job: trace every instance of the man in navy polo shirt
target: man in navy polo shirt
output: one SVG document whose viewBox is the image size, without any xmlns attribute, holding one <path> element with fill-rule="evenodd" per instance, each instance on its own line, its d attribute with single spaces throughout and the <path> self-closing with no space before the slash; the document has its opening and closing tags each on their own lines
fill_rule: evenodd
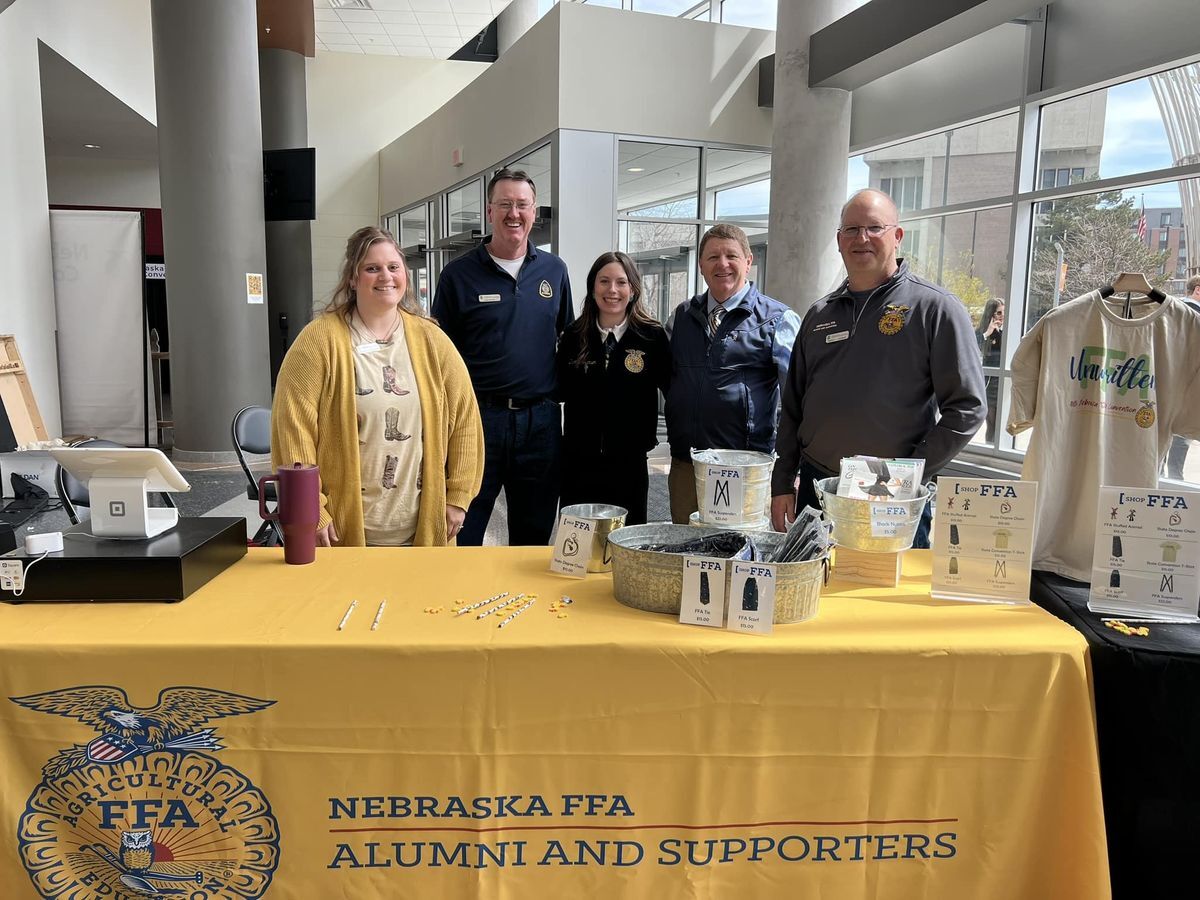
<svg viewBox="0 0 1200 900">
<path fill-rule="evenodd" d="M 481 244 L 448 264 L 439 277 L 432 312 L 465 360 L 478 399 L 484 428 L 486 455 L 482 487 L 469 508 L 457 544 L 479 546 L 501 487 L 506 491 L 510 545 L 547 545 L 553 530 L 557 511 L 560 477 L 561 413 L 556 399 L 555 353 L 558 337 L 574 317 L 568 273 L 560 257 L 537 249 L 527 240 L 536 216 L 536 195 L 533 180 L 523 171 L 502 169 L 488 183 L 487 213 L 492 233 Z"/>
</svg>

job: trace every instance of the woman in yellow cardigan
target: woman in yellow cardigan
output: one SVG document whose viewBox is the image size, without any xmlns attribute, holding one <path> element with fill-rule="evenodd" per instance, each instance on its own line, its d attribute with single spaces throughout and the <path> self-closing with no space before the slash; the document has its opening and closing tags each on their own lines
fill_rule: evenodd
<svg viewBox="0 0 1200 900">
<path fill-rule="evenodd" d="M 321 480 L 321 514 L 318 529 L 318 545 L 445 545 L 453 542 L 482 480 L 484 447 L 480 414 L 466 367 L 452 343 L 434 322 L 424 316 L 409 292 L 406 265 L 395 239 L 387 231 L 365 226 L 349 238 L 340 279 L 325 313 L 306 326 L 289 350 L 279 372 L 272 414 L 272 459 L 276 468 L 299 462 L 319 465 Z"/>
</svg>

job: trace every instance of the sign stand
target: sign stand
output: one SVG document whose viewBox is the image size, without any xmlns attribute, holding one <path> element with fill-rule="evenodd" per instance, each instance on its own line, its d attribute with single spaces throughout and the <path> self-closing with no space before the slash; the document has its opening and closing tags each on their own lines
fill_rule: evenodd
<svg viewBox="0 0 1200 900">
<path fill-rule="evenodd" d="M 838 546 L 834 551 L 834 574 L 836 578 L 868 584 L 890 587 L 897 587 L 900 582 L 902 561 L 900 552 L 889 552 L 885 553 L 860 551 Z"/>
</svg>

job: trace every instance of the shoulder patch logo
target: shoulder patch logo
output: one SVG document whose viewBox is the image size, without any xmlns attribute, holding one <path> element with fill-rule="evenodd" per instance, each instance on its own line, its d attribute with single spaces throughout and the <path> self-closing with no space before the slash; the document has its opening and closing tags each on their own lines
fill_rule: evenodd
<svg viewBox="0 0 1200 900">
<path fill-rule="evenodd" d="M 548 299 L 552 298 L 554 294 L 553 289 L 549 282 L 546 280 L 542 280 L 539 286 L 539 295 L 544 298 Z"/>
<path fill-rule="evenodd" d="M 200 727 L 211 720 L 261 711 L 275 702 L 202 687 L 171 687 L 161 690 L 154 707 L 133 707 L 123 688 L 92 684 L 9 699 L 27 709 L 78 720 L 98 735 L 61 751 L 43 766 L 41 782 L 33 789 L 17 829 L 18 852 L 39 897 L 62 898 L 65 887 L 77 887 L 91 896 L 113 897 L 179 895 L 194 900 L 254 900 L 267 892 L 279 861 L 279 827 L 266 796 L 240 772 L 222 763 L 213 755 L 224 748 L 214 727 Z"/>
</svg>

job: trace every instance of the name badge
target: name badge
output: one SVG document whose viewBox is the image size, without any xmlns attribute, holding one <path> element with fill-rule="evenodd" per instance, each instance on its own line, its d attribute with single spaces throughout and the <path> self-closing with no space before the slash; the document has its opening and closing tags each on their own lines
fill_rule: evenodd
<svg viewBox="0 0 1200 900">
<path fill-rule="evenodd" d="M 355 346 L 355 351 L 359 354 L 373 353 L 381 348 L 376 342 L 364 342 Z"/>
<path fill-rule="evenodd" d="M 848 330 L 826 335 L 825 343 L 830 344 L 840 342 L 848 339 L 850 335 Z"/>
<path fill-rule="evenodd" d="M 480 294 L 478 297 L 478 302 L 483 303 L 501 302 L 501 294 Z"/>
</svg>

